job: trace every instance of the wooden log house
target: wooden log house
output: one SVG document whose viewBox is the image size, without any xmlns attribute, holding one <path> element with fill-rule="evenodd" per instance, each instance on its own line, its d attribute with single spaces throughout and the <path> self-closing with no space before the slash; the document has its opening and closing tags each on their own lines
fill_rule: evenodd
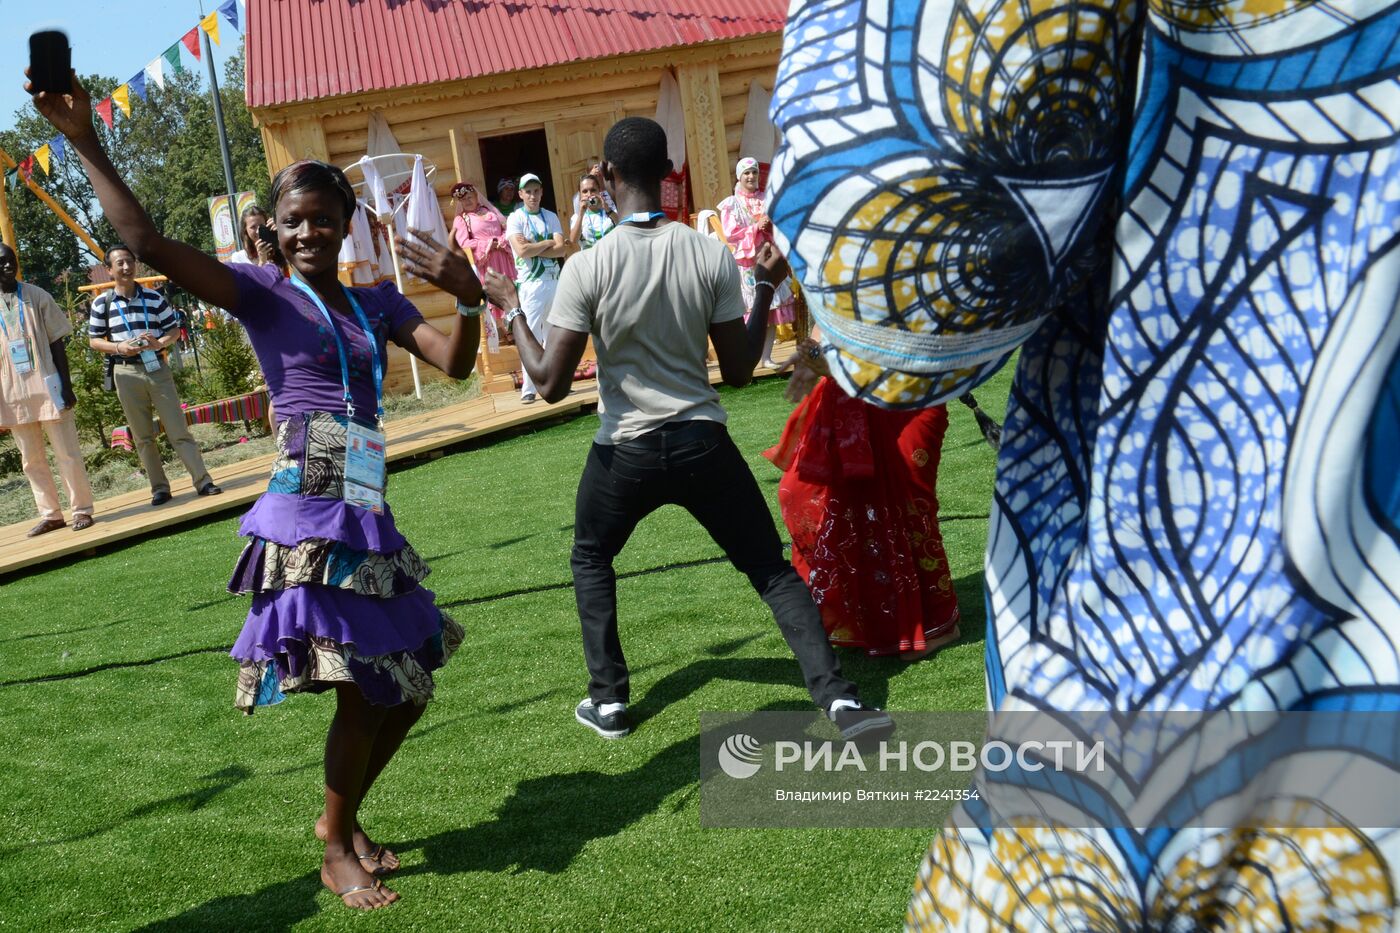
<svg viewBox="0 0 1400 933">
<path fill-rule="evenodd" d="M 694 210 L 712 207 L 732 192 L 732 177 L 752 83 L 772 90 L 781 46 L 786 0 L 247 0 L 247 100 L 263 139 L 270 172 L 307 156 L 347 167 L 366 153 L 369 116 L 379 111 L 404 151 L 420 152 L 439 167 L 433 182 L 450 229 L 454 207 L 447 193 L 456 178 L 471 179 L 495 192 L 496 179 L 532 171 L 546 179 L 545 202 L 567 226 L 578 178 L 601 152 L 606 129 L 623 116 L 655 116 L 662 75 L 669 71 L 679 85 L 684 111 L 690 201 Z M 429 321 L 446 330 L 453 300 L 420 283 L 407 285 L 408 296 Z M 520 367 L 514 349 L 504 345 L 499 353 L 482 356 L 490 390 L 509 390 L 511 371 Z M 412 387 L 406 353 L 391 347 L 387 389 L 402 392 Z"/>
</svg>

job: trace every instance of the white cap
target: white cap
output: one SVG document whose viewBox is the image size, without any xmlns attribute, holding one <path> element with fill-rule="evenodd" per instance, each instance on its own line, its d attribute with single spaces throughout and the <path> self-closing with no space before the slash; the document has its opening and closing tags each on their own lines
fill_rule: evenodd
<svg viewBox="0 0 1400 933">
<path fill-rule="evenodd" d="M 522 189 L 532 182 L 538 183 L 542 185 L 542 181 L 538 175 L 531 173 L 527 173 L 520 178 L 519 187 Z"/>
</svg>

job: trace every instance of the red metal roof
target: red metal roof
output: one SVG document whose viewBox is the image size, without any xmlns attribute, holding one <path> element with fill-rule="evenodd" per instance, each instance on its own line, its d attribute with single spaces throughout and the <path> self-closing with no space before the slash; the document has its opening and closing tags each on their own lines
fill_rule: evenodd
<svg viewBox="0 0 1400 933">
<path fill-rule="evenodd" d="M 348 94 L 461 79 L 782 31 L 788 0 L 247 0 L 247 99 L 250 107 L 263 107 Z"/>
</svg>

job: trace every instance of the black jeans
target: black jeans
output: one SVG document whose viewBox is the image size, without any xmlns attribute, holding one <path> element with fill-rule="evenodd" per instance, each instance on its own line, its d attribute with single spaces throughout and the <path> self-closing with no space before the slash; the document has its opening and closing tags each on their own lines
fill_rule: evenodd
<svg viewBox="0 0 1400 933">
<path fill-rule="evenodd" d="M 768 605 L 800 667 L 814 702 L 824 710 L 837 697 L 857 697 L 856 687 L 844 678 L 808 589 L 787 560 L 767 505 L 751 471 L 722 424 L 705 421 L 671 422 L 633 441 L 614 446 L 593 444 L 577 492 L 575 535 L 571 561 L 586 661 L 590 674 L 589 696 L 597 703 L 629 701 L 629 675 L 618 635 L 616 584 L 613 562 L 640 520 L 663 505 L 677 504 L 696 518 Z"/>
</svg>

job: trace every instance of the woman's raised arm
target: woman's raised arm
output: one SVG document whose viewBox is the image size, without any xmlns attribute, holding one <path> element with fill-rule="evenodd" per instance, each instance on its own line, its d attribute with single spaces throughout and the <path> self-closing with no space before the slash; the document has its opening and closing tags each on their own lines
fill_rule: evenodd
<svg viewBox="0 0 1400 933">
<path fill-rule="evenodd" d="M 91 97 L 73 73 L 71 94 L 42 92 L 34 96 L 35 107 L 67 140 L 69 147 L 79 155 L 105 215 L 125 243 L 139 259 L 200 299 L 232 312 L 236 310 L 238 295 L 235 278 L 231 271 L 216 259 L 191 246 L 164 236 L 155 226 L 147 213 L 121 178 L 102 147 L 92 120 Z"/>
</svg>

